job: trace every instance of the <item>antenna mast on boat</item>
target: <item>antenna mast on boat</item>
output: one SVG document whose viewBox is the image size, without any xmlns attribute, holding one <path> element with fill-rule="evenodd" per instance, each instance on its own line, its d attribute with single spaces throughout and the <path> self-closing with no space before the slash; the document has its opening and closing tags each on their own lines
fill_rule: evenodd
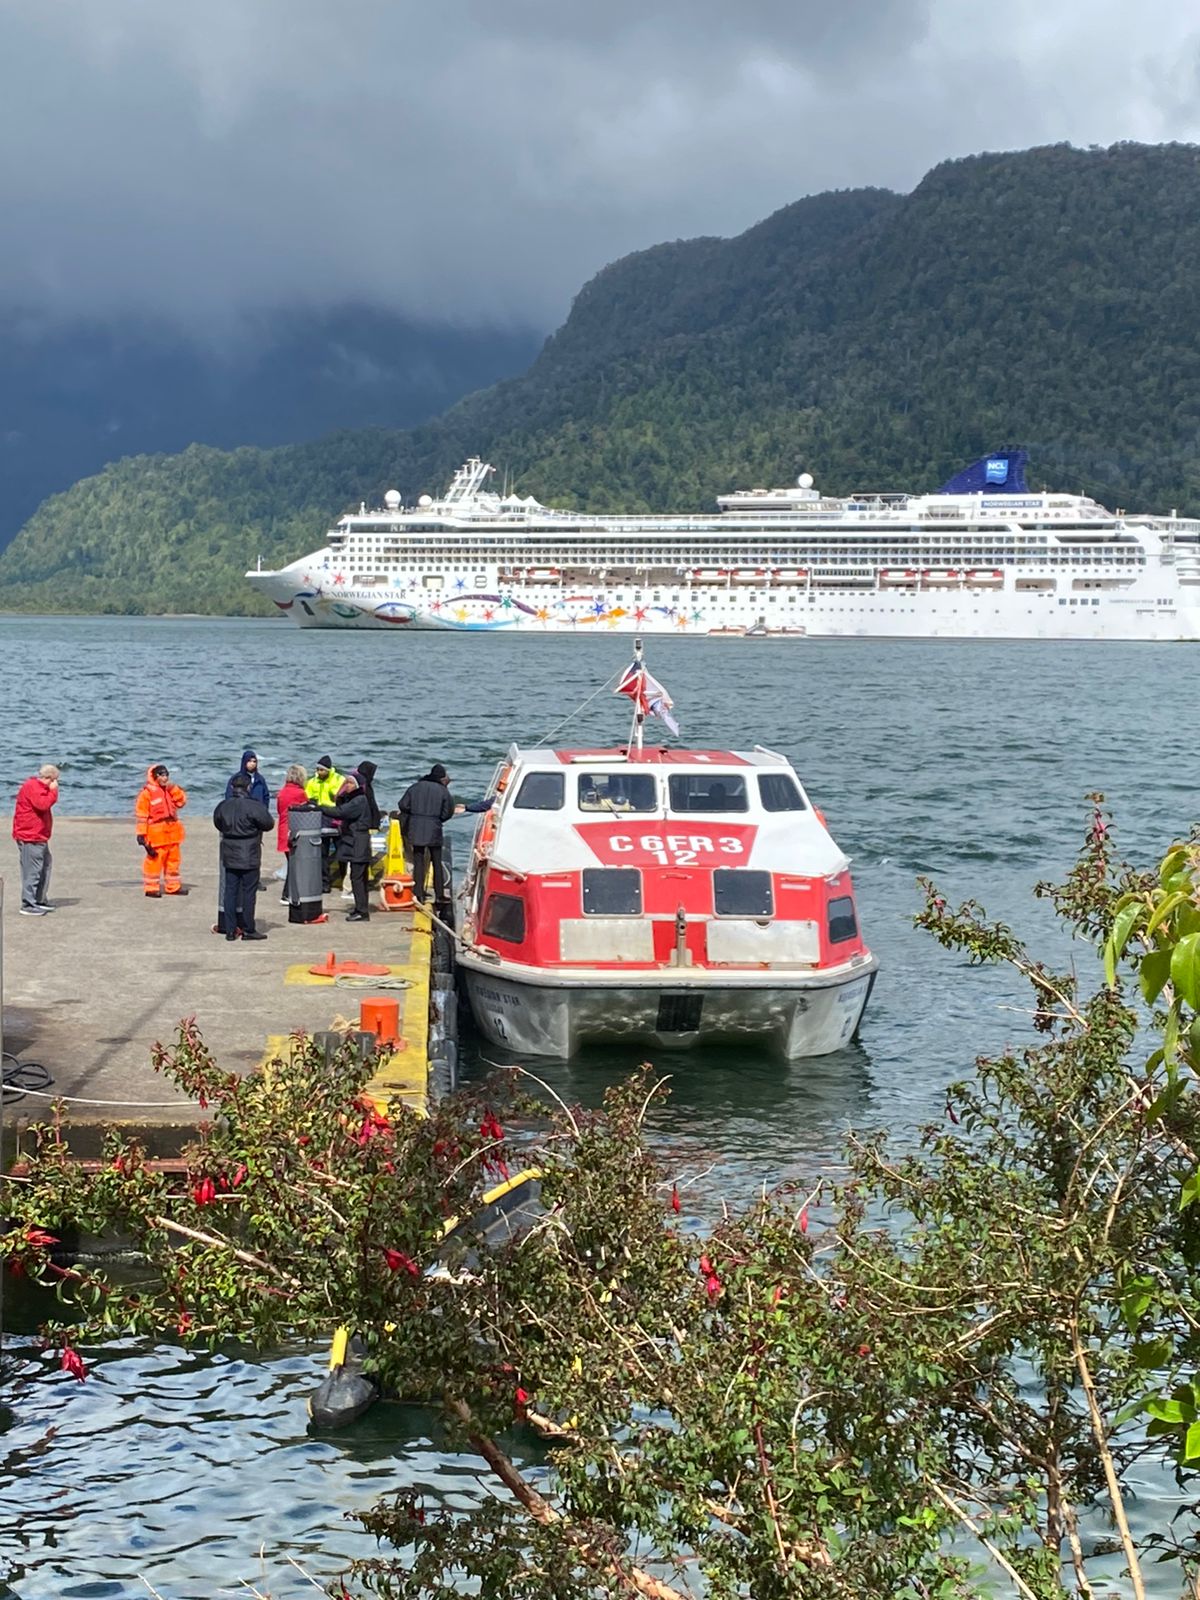
<svg viewBox="0 0 1200 1600">
<path fill-rule="evenodd" d="M 645 669 L 642 638 L 634 638 L 634 667 L 639 670 L 640 678 L 634 697 L 634 715 L 629 744 L 631 750 L 635 749 L 640 753 L 643 748 L 643 726 L 645 718 L 644 701 Z"/>
</svg>

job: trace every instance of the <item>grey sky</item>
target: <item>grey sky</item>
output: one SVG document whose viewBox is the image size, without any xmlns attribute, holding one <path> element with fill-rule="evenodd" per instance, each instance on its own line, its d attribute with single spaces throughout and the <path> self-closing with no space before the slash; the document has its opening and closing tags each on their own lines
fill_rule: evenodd
<svg viewBox="0 0 1200 1600">
<path fill-rule="evenodd" d="M 1200 138 L 1200 13 L 1174 0 L 1014 0 L 998 7 L 967 0 L 331 0 L 0 0 L 0 302 L 65 313 L 151 310 L 203 322 L 243 308 L 363 298 L 422 316 L 557 324 L 580 284 L 608 260 L 663 239 L 737 231 L 807 192 L 868 184 L 908 189 L 947 156 L 1068 139 L 1076 143 Z"/>
</svg>

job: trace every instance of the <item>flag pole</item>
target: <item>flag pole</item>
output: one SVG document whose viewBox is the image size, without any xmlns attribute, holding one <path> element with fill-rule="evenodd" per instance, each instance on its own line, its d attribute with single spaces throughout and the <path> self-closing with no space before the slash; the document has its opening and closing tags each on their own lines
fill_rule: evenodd
<svg viewBox="0 0 1200 1600">
<path fill-rule="evenodd" d="M 643 750 L 644 694 L 645 671 L 642 638 L 634 638 L 634 665 L 639 671 L 639 680 L 634 698 L 634 715 L 630 741 L 630 749 L 636 748 L 639 753 Z"/>
</svg>

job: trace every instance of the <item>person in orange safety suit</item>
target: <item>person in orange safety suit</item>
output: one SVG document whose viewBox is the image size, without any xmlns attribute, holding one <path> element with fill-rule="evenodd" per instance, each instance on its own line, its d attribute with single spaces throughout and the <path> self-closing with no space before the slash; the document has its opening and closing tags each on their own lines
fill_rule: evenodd
<svg viewBox="0 0 1200 1600">
<path fill-rule="evenodd" d="M 178 814 L 186 804 L 186 794 L 178 785 L 170 783 L 167 765 L 159 763 L 148 768 L 146 784 L 136 799 L 135 810 L 138 825 L 137 841 L 145 851 L 143 863 L 143 886 L 146 897 L 159 897 L 164 891 L 168 895 L 185 895 L 189 892 L 180 882 L 180 847 L 186 832 Z"/>
</svg>

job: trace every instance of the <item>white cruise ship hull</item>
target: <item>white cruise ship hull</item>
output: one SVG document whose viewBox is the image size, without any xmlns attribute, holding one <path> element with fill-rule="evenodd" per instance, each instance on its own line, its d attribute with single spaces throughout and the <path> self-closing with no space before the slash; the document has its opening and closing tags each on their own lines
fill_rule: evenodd
<svg viewBox="0 0 1200 1600">
<path fill-rule="evenodd" d="M 1077 594 L 1065 579 L 1062 591 L 952 588 L 899 592 L 882 588 L 861 593 L 783 592 L 750 598 L 718 588 L 685 587 L 658 602 L 635 605 L 616 591 L 597 589 L 585 597 L 519 586 L 431 595 L 397 587 L 381 592 L 344 587 L 331 595 L 312 590 L 287 571 L 249 574 L 249 581 L 299 627 L 400 632 L 417 631 L 559 635 L 626 633 L 755 640 L 856 637 L 1037 640 L 1190 641 L 1200 639 L 1200 586 L 1184 588 L 1142 577 L 1125 590 Z M 1015 585 L 1020 569 L 1008 577 Z"/>
</svg>

